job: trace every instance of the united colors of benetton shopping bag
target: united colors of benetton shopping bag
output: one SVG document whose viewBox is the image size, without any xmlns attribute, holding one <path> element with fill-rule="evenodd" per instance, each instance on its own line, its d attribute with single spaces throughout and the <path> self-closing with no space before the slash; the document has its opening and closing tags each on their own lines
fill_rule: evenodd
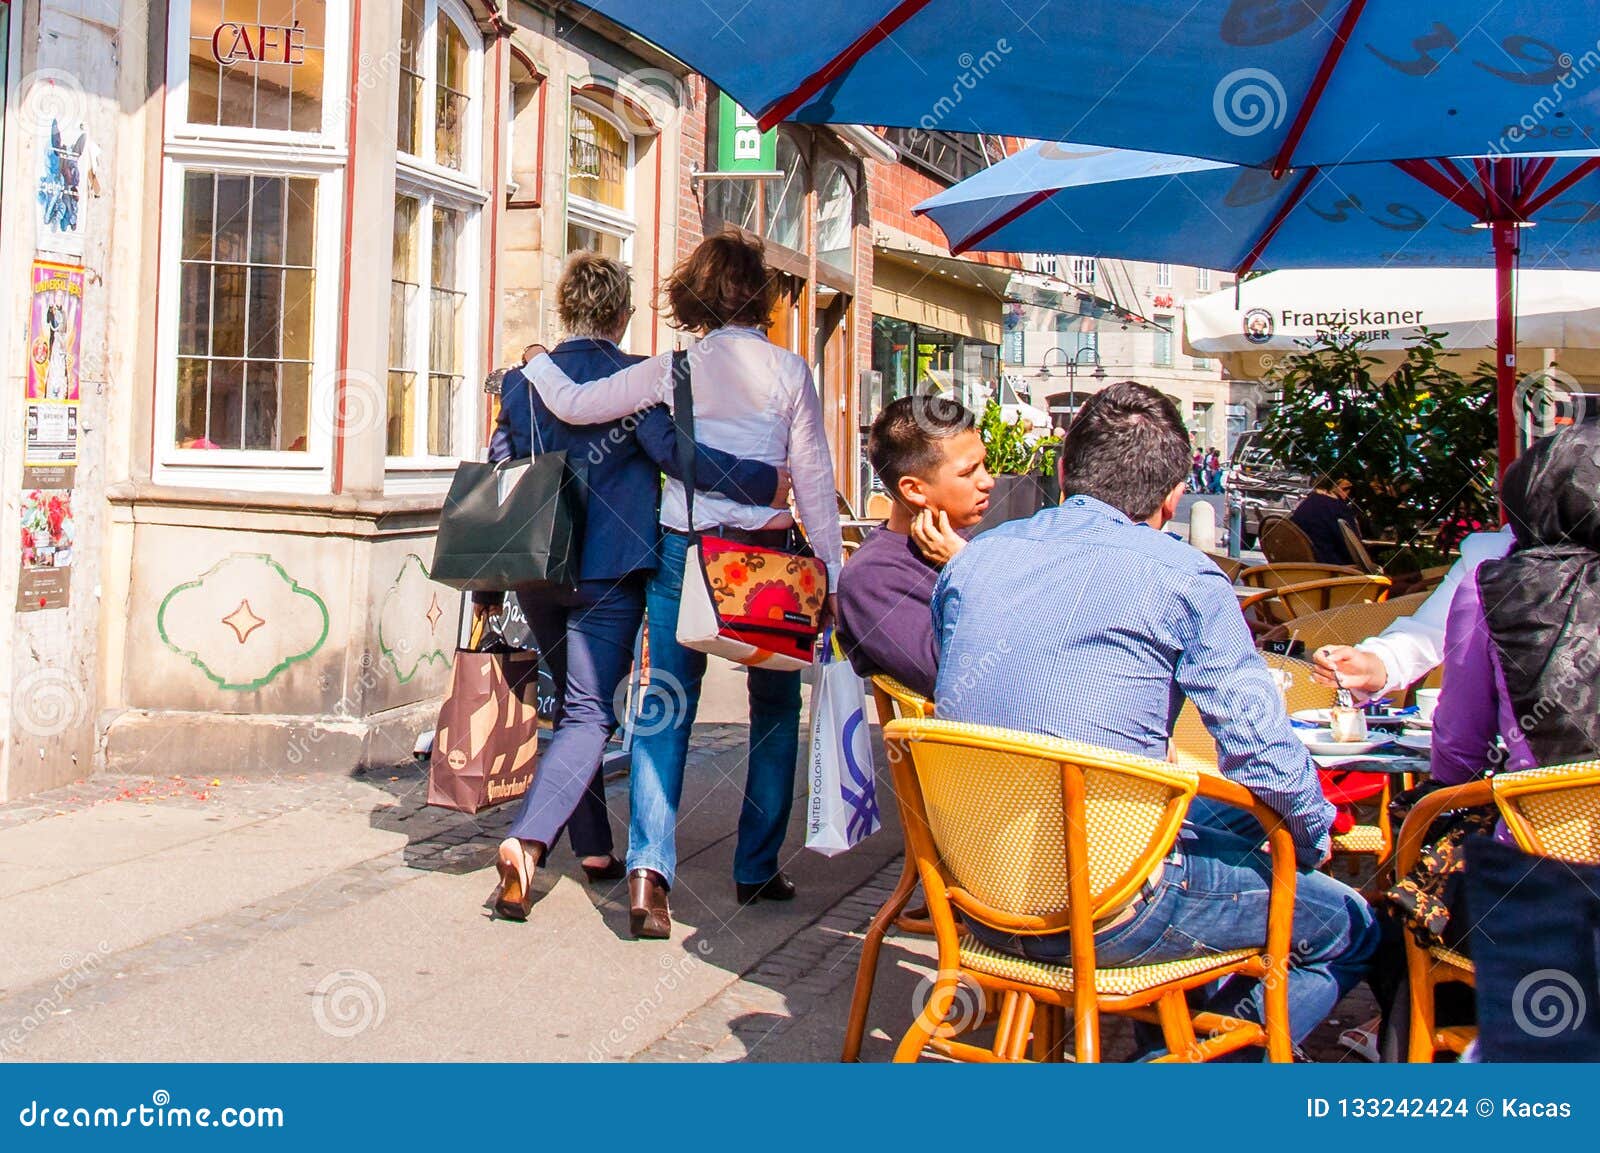
<svg viewBox="0 0 1600 1153">
<path fill-rule="evenodd" d="M 816 669 L 812 693 L 812 719 L 805 846 L 830 857 L 848 850 L 880 828 L 869 727 L 865 716 L 865 686 L 844 658 L 833 633 L 829 633 Z"/>
</svg>

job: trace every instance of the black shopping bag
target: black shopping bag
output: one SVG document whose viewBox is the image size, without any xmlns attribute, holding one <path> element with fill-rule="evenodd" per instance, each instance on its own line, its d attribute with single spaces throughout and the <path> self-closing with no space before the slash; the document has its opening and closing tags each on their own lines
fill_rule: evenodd
<svg viewBox="0 0 1600 1153">
<path fill-rule="evenodd" d="M 587 480 L 587 462 L 570 458 L 565 451 L 553 451 L 529 459 L 497 463 L 461 462 L 441 513 L 431 573 L 434 580 L 462 591 L 497 591 L 514 589 L 569 602 L 578 582 Z"/>
</svg>

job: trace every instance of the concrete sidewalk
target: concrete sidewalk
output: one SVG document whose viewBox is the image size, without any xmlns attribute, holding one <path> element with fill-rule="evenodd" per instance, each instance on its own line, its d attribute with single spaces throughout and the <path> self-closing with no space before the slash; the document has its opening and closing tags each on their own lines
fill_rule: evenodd
<svg viewBox="0 0 1600 1153">
<path fill-rule="evenodd" d="M 562 1060 L 837 1061 L 864 928 L 899 875 L 901 842 L 891 797 L 882 795 L 885 829 L 851 852 L 829 860 L 801 848 L 802 773 L 783 865 L 801 889 L 797 902 L 738 907 L 730 870 L 745 767 L 740 674 L 720 669 L 708 685 L 706 714 L 723 721 L 696 726 L 679 831 L 681 872 L 672 896 L 675 930 L 670 942 L 635 942 L 628 937 L 625 883 L 590 886 L 564 845 L 535 884 L 541 895 L 526 925 L 490 918 L 494 850 L 511 818 L 511 805 L 472 817 L 424 807 L 425 775 L 416 765 L 351 777 L 284 776 L 275 780 L 99 778 L 0 808 L 0 1060 Z M 893 934 L 883 950 L 863 1060 L 887 1060 L 926 992 L 933 941 Z M 625 837 L 628 784 L 621 778 L 607 786 L 615 827 Z M 1348 1059 L 1327 1025 L 1307 1049 L 1320 1060 Z M 1109 1056 L 1130 1050 L 1127 1034 L 1111 1024 L 1105 1041 Z M 1370 1001 L 1353 998 L 1341 1015 L 1345 1025 L 1368 1016 Z"/>
</svg>

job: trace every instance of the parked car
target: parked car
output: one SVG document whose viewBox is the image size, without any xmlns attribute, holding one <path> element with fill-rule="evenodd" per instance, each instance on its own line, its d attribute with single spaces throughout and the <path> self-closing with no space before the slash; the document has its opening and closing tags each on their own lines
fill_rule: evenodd
<svg viewBox="0 0 1600 1153">
<path fill-rule="evenodd" d="M 1267 445 L 1259 443 L 1260 429 L 1251 429 L 1242 434 L 1236 444 L 1224 478 L 1225 531 L 1230 531 L 1235 511 L 1242 510 L 1243 520 L 1241 543 L 1247 549 L 1255 548 L 1263 515 L 1291 514 L 1300 501 L 1312 491 L 1312 480 L 1308 475 L 1296 472 L 1286 466 Z"/>
</svg>

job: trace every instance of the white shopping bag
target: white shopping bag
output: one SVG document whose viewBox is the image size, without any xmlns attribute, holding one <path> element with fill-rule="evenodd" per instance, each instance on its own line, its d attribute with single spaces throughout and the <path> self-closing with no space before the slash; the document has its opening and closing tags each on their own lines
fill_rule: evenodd
<svg viewBox="0 0 1600 1153">
<path fill-rule="evenodd" d="M 850 849 L 880 828 L 869 728 L 865 715 L 865 690 L 863 682 L 852 670 L 831 633 L 824 638 L 822 658 L 815 666 L 815 679 L 812 689 L 812 719 L 805 847 L 830 857 Z"/>
</svg>

